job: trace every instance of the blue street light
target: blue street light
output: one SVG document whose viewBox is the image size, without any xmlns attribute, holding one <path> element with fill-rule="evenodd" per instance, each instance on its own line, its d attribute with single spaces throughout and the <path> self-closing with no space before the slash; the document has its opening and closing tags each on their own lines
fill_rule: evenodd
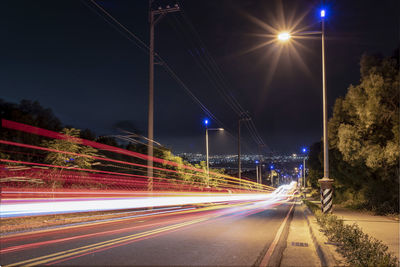
<svg viewBox="0 0 400 267">
<path fill-rule="evenodd" d="M 206 126 L 209 124 L 209 120 L 207 119 L 206 120 L 205 118 L 204 123 Z"/>
<path fill-rule="evenodd" d="M 308 148 L 307 147 L 303 147 L 302 149 L 303 157 L 303 165 L 300 165 L 301 175 L 303 179 L 303 184 L 305 188 L 307 184 L 306 183 L 306 160 L 308 152 Z"/>
<path fill-rule="evenodd" d="M 321 18 L 325 18 L 326 13 L 325 9 L 322 9 L 320 12 L 320 14 Z"/>
<path fill-rule="evenodd" d="M 270 169 L 273 170 L 274 168 L 274 166 L 272 165 L 270 165 Z"/>
<path fill-rule="evenodd" d="M 259 164 L 259 161 L 257 160 L 254 162 L 257 164 Z"/>
</svg>

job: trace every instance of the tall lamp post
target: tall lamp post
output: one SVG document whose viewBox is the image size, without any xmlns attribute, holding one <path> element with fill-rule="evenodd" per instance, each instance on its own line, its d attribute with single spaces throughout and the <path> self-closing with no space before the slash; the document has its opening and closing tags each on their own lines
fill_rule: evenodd
<svg viewBox="0 0 400 267">
<path fill-rule="evenodd" d="M 204 121 L 205 128 L 206 142 L 206 156 L 207 174 L 208 179 L 209 177 L 209 152 L 208 135 L 208 131 L 213 130 L 218 131 L 222 131 L 225 129 L 221 128 L 208 128 L 209 121 L 210 120 L 206 119 Z"/>
<path fill-rule="evenodd" d="M 324 166 L 324 174 L 323 178 L 318 180 L 320 184 L 321 190 L 321 205 L 323 213 L 330 213 L 332 210 L 332 203 L 333 187 L 332 189 L 333 179 L 329 179 L 329 166 L 328 143 L 328 138 L 327 115 L 327 102 L 326 77 L 325 54 L 325 26 L 326 10 L 322 9 L 320 12 L 321 21 L 322 25 L 321 32 L 315 32 L 315 34 L 321 34 L 322 44 L 322 73 L 323 109 L 323 132 Z M 278 39 L 281 41 L 287 41 L 293 36 L 288 32 L 283 32 L 278 35 Z M 309 32 L 303 34 L 314 34 Z M 298 35 L 302 35 L 300 32 Z"/>
</svg>

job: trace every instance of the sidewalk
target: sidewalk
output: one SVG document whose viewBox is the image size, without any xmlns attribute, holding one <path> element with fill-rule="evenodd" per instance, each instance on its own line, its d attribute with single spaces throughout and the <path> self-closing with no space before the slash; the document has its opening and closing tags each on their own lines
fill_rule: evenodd
<svg viewBox="0 0 400 267">
<path fill-rule="evenodd" d="M 399 259 L 400 259 L 399 254 L 399 229 L 400 225 L 399 221 L 388 217 L 382 216 L 377 216 L 363 212 L 355 211 L 349 209 L 336 207 L 334 205 L 333 210 L 333 214 L 337 215 L 339 219 L 343 219 L 345 223 L 350 224 L 357 223 L 362 229 L 363 232 L 381 241 L 389 247 L 389 251 Z"/>
<path fill-rule="evenodd" d="M 321 263 L 316 251 L 304 213 L 306 207 L 299 202 L 295 206 L 293 217 L 291 221 L 289 226 L 289 230 L 286 247 L 283 253 L 280 266 L 321 266 Z"/>
</svg>

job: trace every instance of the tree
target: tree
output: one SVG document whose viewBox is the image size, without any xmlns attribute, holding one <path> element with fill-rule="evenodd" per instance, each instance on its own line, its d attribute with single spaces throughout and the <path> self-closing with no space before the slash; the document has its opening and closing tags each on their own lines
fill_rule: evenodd
<svg viewBox="0 0 400 267">
<path fill-rule="evenodd" d="M 97 156 L 97 149 L 93 148 L 94 147 L 85 146 L 79 143 L 76 138 L 79 138 L 80 134 L 80 130 L 73 128 L 65 128 L 60 132 L 68 137 L 65 139 L 56 139 L 48 141 L 47 140 L 43 141 L 43 146 L 60 151 L 64 151 L 69 152 L 91 156 Z M 45 158 L 45 161 L 53 165 L 64 166 L 76 166 L 80 168 L 91 169 L 94 159 L 90 157 L 78 156 L 67 154 L 60 152 L 49 152 Z"/>
<path fill-rule="evenodd" d="M 65 128 L 60 132 L 68 137 L 65 139 L 54 139 L 49 141 L 45 140 L 41 143 L 45 147 L 56 150 L 60 152 L 48 152 L 44 160 L 48 163 L 53 165 L 75 167 L 86 169 L 91 169 L 94 159 L 89 156 L 97 156 L 97 149 L 80 144 L 79 139 L 81 133 L 79 129 L 71 128 Z M 82 186 L 101 187 L 101 184 L 87 184 L 84 178 L 88 175 L 84 172 L 80 172 L 80 181 L 72 181 L 74 182 L 67 181 L 62 178 L 63 169 L 59 169 L 55 168 L 51 175 L 52 176 L 51 187 L 53 190 L 58 187 L 80 187 Z M 68 152 L 80 154 L 83 156 L 67 154 L 62 152 Z"/>
<path fill-rule="evenodd" d="M 313 188 L 317 188 L 319 187 L 318 180 L 322 178 L 323 177 L 322 158 L 322 142 L 320 141 L 310 146 L 310 150 L 307 161 L 308 167 L 309 172 L 308 173 L 307 181 Z"/>
<path fill-rule="evenodd" d="M 22 100 L 19 104 L 11 103 L 0 99 L 0 116 L 1 118 L 42 128 L 54 131 L 61 131 L 61 122 L 53 113 L 50 109 L 42 107 L 37 101 Z M 29 133 L 3 128 L 0 132 L 0 139 L 17 142 L 34 145 L 41 145 L 42 139 L 40 136 Z M 1 144 L 0 148 L 4 150 L 0 157 L 5 158 L 12 158 L 13 160 L 32 161 L 38 156 L 40 160 L 41 152 L 37 151 L 34 154 L 30 153 L 28 155 L 26 149 L 17 147 L 9 147 Z"/>
<path fill-rule="evenodd" d="M 346 97 L 337 99 L 334 106 L 333 115 L 328 124 L 329 136 L 331 176 L 337 180 L 337 187 L 351 192 L 350 197 L 356 196 L 368 208 L 384 212 L 399 212 L 398 182 L 399 172 L 398 168 L 400 152 L 399 141 L 399 67 L 398 58 L 391 57 L 385 58 L 374 56 L 363 55 L 360 65 L 361 79 L 359 85 L 350 85 Z"/>
</svg>

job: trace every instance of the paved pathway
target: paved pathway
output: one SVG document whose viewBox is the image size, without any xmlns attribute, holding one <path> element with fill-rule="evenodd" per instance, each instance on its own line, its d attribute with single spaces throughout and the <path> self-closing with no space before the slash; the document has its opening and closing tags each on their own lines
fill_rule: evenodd
<svg viewBox="0 0 400 267">
<path fill-rule="evenodd" d="M 311 238 L 311 235 L 304 215 L 304 211 L 305 205 L 295 205 L 293 217 L 290 223 L 288 236 L 287 239 L 287 246 L 284 251 L 281 262 L 281 267 L 286 266 L 321 266 L 315 247 Z"/>
<path fill-rule="evenodd" d="M 399 230 L 400 225 L 399 221 L 389 217 L 383 216 L 377 216 L 367 213 L 356 211 L 351 210 L 343 208 L 334 207 L 333 212 L 336 215 L 340 218 L 344 220 L 345 223 L 351 224 L 356 223 L 362 228 L 363 232 L 383 242 L 389 247 L 389 251 L 399 259 Z"/>
</svg>

